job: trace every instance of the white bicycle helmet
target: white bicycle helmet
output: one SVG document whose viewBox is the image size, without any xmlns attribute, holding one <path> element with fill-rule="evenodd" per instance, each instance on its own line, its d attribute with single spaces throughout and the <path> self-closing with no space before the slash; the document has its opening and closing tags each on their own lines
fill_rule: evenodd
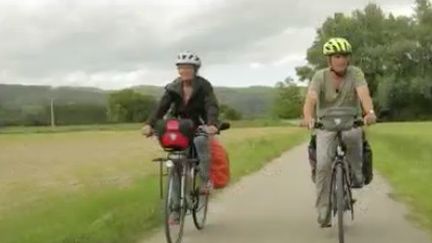
<svg viewBox="0 0 432 243">
<path fill-rule="evenodd" d="M 176 65 L 187 64 L 195 65 L 198 69 L 201 65 L 201 61 L 199 57 L 195 54 L 191 52 L 187 51 L 186 51 L 178 54 L 176 62 Z"/>
</svg>

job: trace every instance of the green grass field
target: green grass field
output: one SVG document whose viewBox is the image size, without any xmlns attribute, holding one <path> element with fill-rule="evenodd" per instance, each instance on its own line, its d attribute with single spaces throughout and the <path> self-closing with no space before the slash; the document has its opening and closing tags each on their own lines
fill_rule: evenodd
<svg viewBox="0 0 432 243">
<path fill-rule="evenodd" d="M 54 127 L 46 126 L 20 126 L 4 127 L 0 127 L 0 134 L 19 134 L 26 133 L 24 134 L 31 133 L 62 133 L 66 132 L 89 131 L 109 131 L 132 130 L 136 130 L 142 127 L 142 123 L 126 123 L 124 124 L 106 124 L 84 125 L 78 125 L 58 126 Z"/>
<path fill-rule="evenodd" d="M 150 230 L 160 225 L 161 202 L 159 198 L 157 179 L 158 166 L 150 162 L 152 158 L 162 155 L 155 140 L 142 138 L 138 130 L 128 129 L 115 130 L 42 133 L 13 133 L 0 135 L 0 201 L 0 243 L 42 243 L 57 242 L 68 243 L 87 242 L 92 243 L 133 242 L 145 236 Z M 304 141 L 307 135 L 302 129 L 289 127 L 268 127 L 264 128 L 240 128 L 229 130 L 220 137 L 230 153 L 233 181 L 244 175 L 257 170 L 265 163 L 289 148 Z"/>
<path fill-rule="evenodd" d="M 140 123 L 126 123 L 124 124 L 110 124 L 88 125 L 79 125 L 59 126 L 55 127 L 43 126 L 24 126 L 4 127 L 0 127 L 0 134 L 12 134 L 45 133 L 63 133 L 67 132 L 90 131 L 127 131 L 138 130 L 144 125 Z M 262 127 L 289 126 L 293 126 L 298 121 L 294 120 L 265 119 L 255 119 L 254 120 L 250 120 L 230 121 L 232 128 Z"/>
<path fill-rule="evenodd" d="M 133 242 L 144 237 L 160 224 L 161 203 L 158 190 L 157 165 L 150 163 L 151 159 L 163 154 L 155 140 L 142 138 L 139 131 L 140 124 L 126 124 L 113 126 L 91 127 L 85 126 L 78 129 L 60 128 L 54 132 L 30 129 L 25 131 L 16 131 L 0 134 L 0 205 L 0 243 L 47 243 L 51 242 L 72 243 L 96 243 Z M 374 150 L 375 166 L 392 184 L 398 199 L 409 204 L 412 209 L 412 217 L 432 232 L 432 151 L 432 123 L 391 123 L 375 125 L 367 131 Z M 253 123 L 250 128 L 233 128 L 219 137 L 226 146 L 230 154 L 233 183 L 242 176 L 259 169 L 267 162 L 289 148 L 304 141 L 308 135 L 303 129 L 286 126 L 254 128 L 259 123 Z M 240 123 L 236 126 L 249 126 Z"/>
<path fill-rule="evenodd" d="M 432 183 L 432 123 L 392 123 L 388 124 L 380 124 L 370 128 L 369 135 L 373 147 L 375 166 L 390 182 L 394 188 L 396 197 L 409 205 L 413 212 L 410 216 L 426 228 L 432 232 L 432 191 L 431 187 Z"/>
</svg>

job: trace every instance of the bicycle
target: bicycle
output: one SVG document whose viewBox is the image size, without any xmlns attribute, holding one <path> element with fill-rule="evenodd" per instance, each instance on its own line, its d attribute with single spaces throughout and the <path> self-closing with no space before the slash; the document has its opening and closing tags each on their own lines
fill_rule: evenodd
<svg viewBox="0 0 432 243">
<path fill-rule="evenodd" d="M 354 205 L 355 201 L 352 196 L 352 180 L 353 176 L 350 165 L 345 157 L 347 150 L 342 138 L 342 132 L 354 128 L 362 127 L 365 123 L 361 120 L 353 120 L 352 125 L 338 126 L 334 127 L 331 131 L 336 131 L 336 138 L 337 142 L 336 149 L 336 154 L 332 166 L 331 184 L 329 202 L 329 218 L 331 215 L 331 210 L 333 210 L 333 218 L 337 215 L 338 225 L 338 237 L 340 243 L 344 243 L 344 214 L 347 210 L 351 212 L 351 219 L 354 220 Z M 320 122 L 316 122 L 313 128 L 327 130 L 325 125 Z M 335 117 L 333 121 L 336 125 L 341 123 L 341 118 Z"/>
<path fill-rule="evenodd" d="M 192 139 L 189 144 L 188 148 L 183 150 L 169 149 L 164 150 L 168 153 L 166 158 L 157 158 L 152 161 L 160 163 L 160 196 L 164 198 L 164 217 L 165 235 L 168 243 L 180 243 L 182 240 L 185 221 L 185 215 L 192 214 L 195 227 L 199 230 L 204 229 L 207 217 L 209 196 L 209 193 L 202 193 L 201 189 L 204 183 L 199 176 L 200 171 L 199 164 L 199 159 Z M 179 220 L 178 224 L 172 224 L 169 222 L 170 216 L 174 212 L 179 213 Z M 202 129 L 198 129 L 194 136 L 208 136 L 208 134 Z M 219 128 L 220 131 L 229 129 L 230 123 L 223 123 Z M 168 175 L 166 186 L 165 195 L 163 191 L 163 177 Z M 175 195 L 174 185 L 179 185 L 177 192 L 181 192 L 179 195 Z M 180 205 L 172 205 L 176 200 Z M 164 164 L 166 168 L 166 173 L 164 173 Z"/>
</svg>

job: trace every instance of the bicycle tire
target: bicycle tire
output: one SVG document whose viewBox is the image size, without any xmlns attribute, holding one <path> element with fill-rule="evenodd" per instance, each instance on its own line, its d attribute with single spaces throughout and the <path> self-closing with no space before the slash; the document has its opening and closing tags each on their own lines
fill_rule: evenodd
<svg viewBox="0 0 432 243">
<path fill-rule="evenodd" d="M 337 165 L 336 168 L 336 191 L 337 207 L 338 229 L 338 233 L 339 243 L 344 243 L 344 222 L 345 200 L 344 193 L 345 195 L 344 180 L 344 173 L 343 169 L 341 165 Z"/>
<path fill-rule="evenodd" d="M 172 204 L 172 200 L 174 196 L 175 196 L 173 192 L 174 188 L 174 180 L 180 180 L 180 187 L 184 186 L 181 182 L 181 176 L 178 170 L 174 166 L 169 172 L 168 181 L 166 185 L 165 204 L 165 212 L 164 216 L 165 228 L 165 233 L 166 239 L 168 243 L 179 243 L 182 241 L 186 210 L 186 206 L 184 202 L 184 198 L 182 199 L 180 195 L 176 195 L 180 197 L 178 200 L 180 204 L 179 207 L 179 224 L 174 226 L 178 226 L 177 233 L 172 228 L 170 222 L 170 218 L 171 214 L 174 210 Z M 181 191 L 181 187 L 179 191 Z M 172 234 L 175 233 L 175 235 Z"/>
</svg>

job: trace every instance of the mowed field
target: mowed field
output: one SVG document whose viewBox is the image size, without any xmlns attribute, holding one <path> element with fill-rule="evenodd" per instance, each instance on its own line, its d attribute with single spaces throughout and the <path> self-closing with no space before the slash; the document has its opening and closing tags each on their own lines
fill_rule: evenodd
<svg viewBox="0 0 432 243">
<path fill-rule="evenodd" d="M 372 144 L 374 154 L 375 168 L 388 179 L 394 188 L 394 192 L 391 196 L 406 203 L 411 209 L 411 213 L 410 217 L 427 229 L 432 233 L 432 131 L 432 122 L 418 122 L 416 123 L 397 123 L 379 124 L 370 128 L 368 134 L 370 140 Z"/>
<path fill-rule="evenodd" d="M 112 242 L 133 242 L 151 229 L 158 226 L 160 222 L 160 205 L 157 180 L 158 166 L 152 163 L 150 159 L 164 155 L 155 139 L 146 139 L 136 130 L 113 130 L 109 131 L 90 131 L 50 133 L 21 133 L 0 135 L 0 242 Z M 234 181 L 242 176 L 258 169 L 267 161 L 289 148 L 304 141 L 307 135 L 302 129 L 287 127 L 268 127 L 264 128 L 238 128 L 230 130 L 218 137 L 226 146 L 230 154 Z"/>
<path fill-rule="evenodd" d="M 132 178 L 153 172 L 154 167 L 149 162 L 151 158 L 161 154 L 155 142 L 142 138 L 137 131 L 128 131 L 126 132 L 84 132 L 68 133 L 4 135 L 0 136 L 0 188 L 0 201 L 2 208 L 8 208 L 43 196 L 43 192 L 56 192 L 75 191 L 83 188 L 92 189 L 108 186 L 126 186 Z M 22 197 L 21 200 L 15 201 L 16 197 Z"/>
</svg>

